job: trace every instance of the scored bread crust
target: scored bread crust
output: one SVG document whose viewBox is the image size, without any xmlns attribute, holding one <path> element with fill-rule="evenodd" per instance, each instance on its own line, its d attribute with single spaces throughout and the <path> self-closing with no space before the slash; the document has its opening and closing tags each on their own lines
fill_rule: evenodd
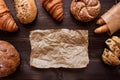
<svg viewBox="0 0 120 80">
<path fill-rule="evenodd" d="M 116 66 L 116 65 L 120 65 L 120 58 L 119 60 L 120 54 L 120 41 L 119 43 L 120 39 L 120 38 L 116 36 L 113 36 L 113 37 L 106 40 L 105 42 L 109 48 L 111 50 L 109 50 L 105 48 L 103 53 L 102 58 L 105 63 L 109 65 Z"/>
<path fill-rule="evenodd" d="M 0 77 L 4 77 L 9 75 L 16 71 L 17 68 L 20 63 L 20 59 L 19 54 L 13 45 L 5 41 L 1 41 L 0 39 Z"/>
<path fill-rule="evenodd" d="M 97 16 L 100 12 L 101 8 L 101 4 L 100 4 L 99 0 L 73 0 L 71 4 L 70 10 L 73 16 L 78 20 L 83 22 L 87 22 L 92 20 L 97 17 Z"/>
<path fill-rule="evenodd" d="M 21 23 L 26 24 L 33 22 L 35 20 L 37 13 L 37 8 L 35 2 L 35 0 L 14 0 L 15 10 L 16 8 L 17 16 L 18 18 Z"/>
<path fill-rule="evenodd" d="M 109 65 L 114 65 L 112 66 L 120 65 L 120 61 L 118 57 L 111 51 L 105 48 L 103 54 L 102 53 L 102 58 L 105 63 Z"/>
</svg>

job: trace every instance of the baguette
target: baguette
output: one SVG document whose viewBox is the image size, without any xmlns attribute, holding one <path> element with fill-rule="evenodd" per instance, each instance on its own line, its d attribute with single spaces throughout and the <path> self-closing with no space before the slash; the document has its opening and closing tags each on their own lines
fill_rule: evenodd
<svg viewBox="0 0 120 80">
<path fill-rule="evenodd" d="M 18 27 L 15 22 L 10 12 L 10 11 L 7 6 L 5 2 L 3 1 L 5 0 L 0 0 L 0 30 L 11 32 L 14 32 L 18 30 Z"/>
<path fill-rule="evenodd" d="M 35 0 L 14 0 L 14 3 L 17 14 L 17 16 L 19 20 L 22 24 L 27 24 L 33 22 L 35 20 L 37 13 L 37 6 L 36 8 Z"/>
<path fill-rule="evenodd" d="M 99 33 L 100 34 L 100 33 L 105 33 L 105 32 L 108 32 L 111 35 L 117 31 L 120 30 L 120 2 L 115 5 L 112 8 L 102 15 L 101 18 L 97 22 L 96 24 L 100 25 L 100 28 L 95 29 L 95 31 L 94 31 L 95 33 Z M 104 25 L 102 26 L 102 25 Z M 104 27 L 103 27 L 104 26 Z"/>
<path fill-rule="evenodd" d="M 98 25 L 102 25 L 106 24 L 104 20 L 101 18 L 97 20 L 96 24 Z"/>
<path fill-rule="evenodd" d="M 98 34 L 102 33 L 109 32 L 109 29 L 106 23 L 105 25 L 103 25 L 95 29 L 94 32 Z"/>
</svg>

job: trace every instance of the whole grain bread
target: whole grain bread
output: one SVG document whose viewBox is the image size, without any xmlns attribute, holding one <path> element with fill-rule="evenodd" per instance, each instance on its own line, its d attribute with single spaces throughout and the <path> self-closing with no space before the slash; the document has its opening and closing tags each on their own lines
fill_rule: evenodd
<svg viewBox="0 0 120 80">
<path fill-rule="evenodd" d="M 20 22 L 24 24 L 27 24 L 33 22 L 35 20 L 37 13 L 37 8 L 35 2 L 35 0 L 14 0 L 15 7 L 17 14 L 17 16 Z"/>
</svg>

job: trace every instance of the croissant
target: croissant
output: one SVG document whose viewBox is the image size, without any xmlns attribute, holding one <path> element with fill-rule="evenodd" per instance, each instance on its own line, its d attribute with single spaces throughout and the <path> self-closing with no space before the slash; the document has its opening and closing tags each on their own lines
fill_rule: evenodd
<svg viewBox="0 0 120 80">
<path fill-rule="evenodd" d="M 40 0 L 41 2 L 41 3 L 46 10 L 47 11 L 48 11 L 51 16 L 52 14 L 52 17 L 56 20 L 60 22 L 63 20 L 63 13 L 62 0 Z"/>
<path fill-rule="evenodd" d="M 12 16 L 11 15 L 10 11 L 4 1 L 5 0 L 0 0 L 0 30 L 11 32 L 14 32 L 18 30 L 18 27 L 15 22 Z"/>
</svg>

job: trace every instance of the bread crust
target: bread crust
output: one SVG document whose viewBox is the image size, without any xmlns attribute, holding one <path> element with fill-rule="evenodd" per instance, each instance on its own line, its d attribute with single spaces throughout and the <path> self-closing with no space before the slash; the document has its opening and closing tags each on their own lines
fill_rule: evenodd
<svg viewBox="0 0 120 80">
<path fill-rule="evenodd" d="M 103 53 L 102 58 L 104 62 L 105 63 L 109 65 L 115 66 L 120 65 L 120 58 L 119 60 L 120 54 L 120 41 L 119 43 L 120 39 L 120 38 L 116 36 L 113 36 L 113 37 L 106 40 L 106 42 L 105 40 L 106 45 L 110 48 L 108 49 L 105 48 Z"/>
<path fill-rule="evenodd" d="M 26 24 L 33 22 L 35 20 L 37 13 L 37 8 L 35 2 L 35 0 L 14 0 L 15 10 L 16 8 L 17 16 L 18 18 L 21 23 Z"/>
<path fill-rule="evenodd" d="M 20 63 L 20 59 L 18 51 L 17 51 L 13 45 L 5 41 L 1 41 L 0 39 L 0 77 L 4 77 L 9 75 L 16 71 L 17 68 Z"/>
<path fill-rule="evenodd" d="M 7 6 L 4 0 L 0 0 L 0 30 L 1 30 L 9 32 L 14 32 L 18 30 L 18 27 L 13 18 L 8 7 Z"/>
<path fill-rule="evenodd" d="M 97 16 L 100 12 L 101 8 L 101 4 L 100 4 L 99 0 L 73 0 L 71 4 L 70 10 L 75 19 L 76 19 L 83 22 L 87 22 L 92 20 L 97 17 Z"/>
</svg>

